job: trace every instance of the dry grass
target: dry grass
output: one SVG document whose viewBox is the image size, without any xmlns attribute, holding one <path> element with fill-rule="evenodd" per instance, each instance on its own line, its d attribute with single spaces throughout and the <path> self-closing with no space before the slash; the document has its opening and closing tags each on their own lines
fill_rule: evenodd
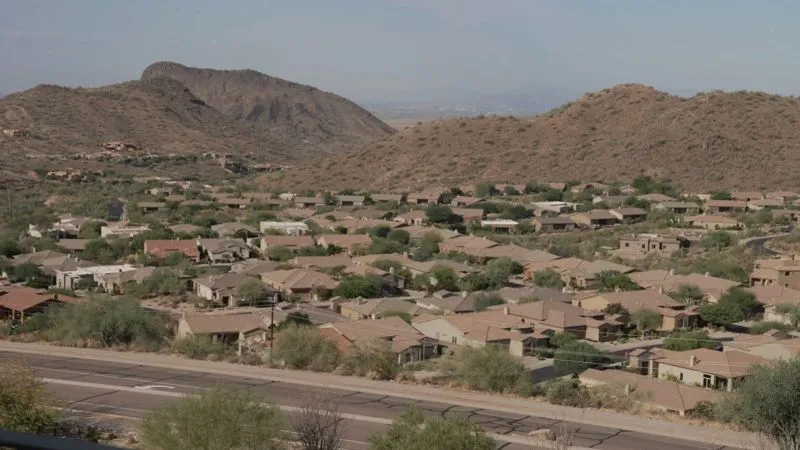
<svg viewBox="0 0 800 450">
<path fill-rule="evenodd" d="M 456 185 L 484 180 L 524 182 L 528 180 L 565 181 L 570 179 L 615 181 L 632 179 L 643 173 L 667 176 L 682 187 L 690 190 L 799 188 L 800 184 L 792 169 L 800 164 L 800 153 L 793 150 L 800 136 L 800 100 L 761 93 L 706 93 L 687 99 L 669 95 L 641 85 L 622 85 L 588 95 L 543 115 L 528 119 L 501 117 L 438 120 L 424 123 L 369 145 L 357 152 L 335 156 L 286 172 L 281 180 L 274 176 L 264 176 L 264 184 L 341 188 L 407 189 L 435 185 Z"/>
</svg>

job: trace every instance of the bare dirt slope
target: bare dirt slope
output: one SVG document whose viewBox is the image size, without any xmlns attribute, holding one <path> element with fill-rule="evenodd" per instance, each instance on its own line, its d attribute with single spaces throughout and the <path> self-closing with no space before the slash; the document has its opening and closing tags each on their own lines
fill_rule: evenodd
<svg viewBox="0 0 800 450">
<path fill-rule="evenodd" d="M 141 77 L 143 81 L 155 77 L 167 77 L 177 80 L 186 86 L 196 95 L 228 118 L 248 125 L 259 134 L 268 136 L 276 143 L 292 148 L 296 152 L 308 151 L 312 155 L 321 152 L 335 153 L 339 150 L 361 146 L 373 140 L 386 137 L 395 132 L 392 128 L 361 107 L 343 97 L 308 86 L 273 77 L 251 70 L 223 70 L 192 68 L 173 62 L 157 62 L 145 69 Z"/>
<path fill-rule="evenodd" d="M 528 180 L 566 181 L 571 179 L 612 181 L 629 180 L 641 174 L 653 174 L 668 177 L 686 190 L 800 188 L 800 177 L 795 176 L 800 164 L 800 99 L 750 92 L 706 93 L 690 98 L 671 96 L 644 85 L 619 85 L 591 94 L 535 118 L 486 117 L 440 120 L 421 124 L 347 154 L 333 155 L 308 165 L 263 177 L 264 184 L 335 188 L 405 189 L 444 184 L 453 185 L 481 180 L 524 182 Z"/>
</svg>

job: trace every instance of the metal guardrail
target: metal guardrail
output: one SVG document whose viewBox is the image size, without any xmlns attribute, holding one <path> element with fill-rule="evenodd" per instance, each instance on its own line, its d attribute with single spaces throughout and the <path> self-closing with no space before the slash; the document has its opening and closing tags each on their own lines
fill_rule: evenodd
<svg viewBox="0 0 800 450">
<path fill-rule="evenodd" d="M 0 430 L 0 448 L 7 448 L 19 450 L 122 450 L 121 448 L 72 439 L 28 433 L 23 433 L 4 430 Z"/>
</svg>

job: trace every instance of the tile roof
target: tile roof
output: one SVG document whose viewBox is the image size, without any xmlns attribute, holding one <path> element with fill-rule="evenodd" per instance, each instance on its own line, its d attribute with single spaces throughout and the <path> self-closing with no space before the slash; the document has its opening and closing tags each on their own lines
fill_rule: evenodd
<svg viewBox="0 0 800 450">
<path fill-rule="evenodd" d="M 255 313 L 235 313 L 228 314 L 188 315 L 180 320 L 186 322 L 193 334 L 241 333 L 244 333 L 255 330 L 268 328 L 268 319 L 261 314 Z"/>
<path fill-rule="evenodd" d="M 322 287 L 328 289 L 334 289 L 339 285 L 333 278 L 323 273 L 306 269 L 292 269 L 288 270 L 281 270 L 263 273 L 261 275 L 262 280 L 278 284 L 287 289 L 312 289 L 316 287 Z"/>
<path fill-rule="evenodd" d="M 737 350 L 719 351 L 708 349 L 697 349 L 679 352 L 658 348 L 651 351 L 659 364 L 680 367 L 727 378 L 736 378 L 745 376 L 753 365 L 768 364 L 770 360 Z"/>
</svg>

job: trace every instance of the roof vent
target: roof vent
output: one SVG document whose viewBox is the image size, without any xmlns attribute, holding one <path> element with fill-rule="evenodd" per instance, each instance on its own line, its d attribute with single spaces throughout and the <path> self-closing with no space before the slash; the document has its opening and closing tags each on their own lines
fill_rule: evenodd
<svg viewBox="0 0 800 450">
<path fill-rule="evenodd" d="M 691 355 L 690 358 L 689 362 L 691 367 L 694 367 L 697 363 L 697 359 L 696 355 Z"/>
</svg>

